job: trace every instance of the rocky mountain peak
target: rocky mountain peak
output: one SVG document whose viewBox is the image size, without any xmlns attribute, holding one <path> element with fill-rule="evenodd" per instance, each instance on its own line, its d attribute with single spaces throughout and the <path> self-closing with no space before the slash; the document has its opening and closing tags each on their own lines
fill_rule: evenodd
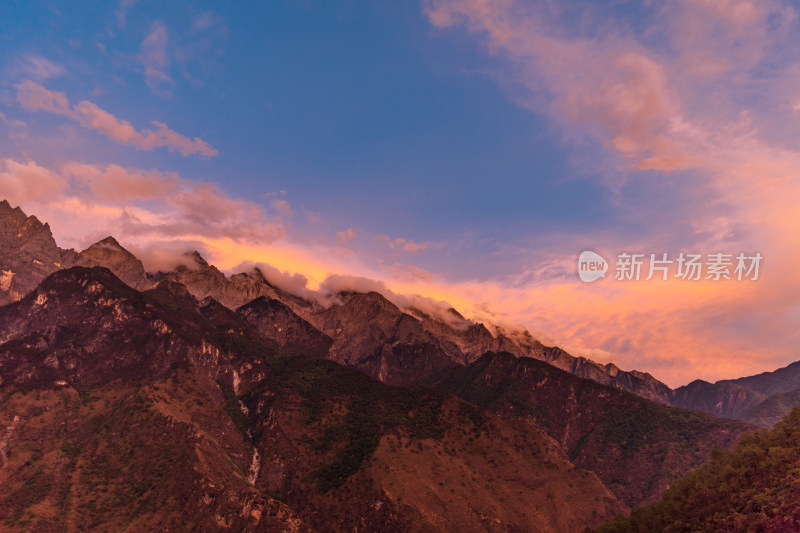
<svg viewBox="0 0 800 533">
<path fill-rule="evenodd" d="M 452 307 L 451 307 L 446 311 L 452 315 L 461 320 L 466 320 L 464 316 L 462 314 Z"/>
<path fill-rule="evenodd" d="M 7 200 L 3 199 L 0 203 L 0 216 L 8 216 L 9 214 L 26 219 L 30 218 L 22 211 L 22 209 L 18 206 L 13 208 Z M 29 217 L 37 220 L 36 217 Z"/>
<path fill-rule="evenodd" d="M 160 280 L 154 288 L 147 292 L 148 294 L 163 295 L 167 295 L 173 299 L 184 301 L 193 305 L 197 305 L 197 300 L 183 284 L 169 280 Z"/>
<path fill-rule="evenodd" d="M 5 339 L 0 336 L 0 342 L 4 342 L 17 331 L 57 319 L 74 323 L 90 329 L 100 321 L 115 321 L 123 314 L 120 305 L 121 301 L 134 295 L 136 291 L 123 283 L 108 269 L 101 267 L 90 268 L 78 266 L 60 270 L 48 276 L 33 290 L 24 297 L 5 309 L 15 309 L 6 313 L 0 313 L 0 328 L 4 333 Z M 79 314 L 75 309 L 82 309 Z"/>
<path fill-rule="evenodd" d="M 12 208 L 8 202 L 4 201 L 0 206 L 0 238 L 2 238 L 5 244 L 14 244 L 14 241 L 20 242 L 34 238 L 44 241 L 56 248 L 56 245 L 48 224 L 43 224 L 36 216 L 28 216 L 18 207 Z"/>
<path fill-rule="evenodd" d="M 142 262 L 126 249 L 114 238 L 109 236 L 80 252 L 78 263 L 85 266 L 106 266 L 123 281 L 132 287 L 142 291 L 153 286 L 146 273 Z"/>
<path fill-rule="evenodd" d="M 605 365 L 603 365 L 603 367 L 608 374 L 608 375 L 612 377 L 616 377 L 619 373 L 621 371 L 619 367 L 612 363 L 608 363 Z"/>
<path fill-rule="evenodd" d="M 342 306 L 346 308 L 349 313 L 359 316 L 366 317 L 372 317 L 378 315 L 387 314 L 399 316 L 403 313 L 398 307 L 378 292 L 372 291 L 365 293 L 352 292 L 339 294 L 345 299 Z"/>
<path fill-rule="evenodd" d="M 256 281 L 265 283 L 272 286 L 263 274 L 262 270 L 255 266 L 250 272 L 244 273 Z"/>
<path fill-rule="evenodd" d="M 84 251 L 101 249 L 112 250 L 132 256 L 132 254 L 124 248 L 121 245 L 113 236 L 107 236 L 107 237 L 95 243 L 85 250 Z"/>
<path fill-rule="evenodd" d="M 28 216 L 18 207 L 13 208 L 6 200 L 0 204 L 0 305 L 17 300 L 35 288 L 42 279 L 56 270 L 72 266 L 75 262 L 77 256 L 73 250 L 63 250 L 57 246 L 48 224 L 43 224 L 34 216 Z"/>
<path fill-rule="evenodd" d="M 194 264 L 202 268 L 210 268 L 209 264 L 202 256 L 197 250 L 191 252 L 186 254 L 184 254 L 192 260 Z"/>
<path fill-rule="evenodd" d="M 467 336 L 474 340 L 488 340 L 494 338 L 491 333 L 486 326 L 482 323 L 477 323 L 470 326 L 467 330 Z"/>
<path fill-rule="evenodd" d="M 230 276 L 230 280 L 238 289 L 246 291 L 251 290 L 255 287 L 259 287 L 262 292 L 266 290 L 265 296 L 275 297 L 279 291 L 266 277 L 258 267 L 255 267 L 250 270 L 237 273 Z"/>
</svg>

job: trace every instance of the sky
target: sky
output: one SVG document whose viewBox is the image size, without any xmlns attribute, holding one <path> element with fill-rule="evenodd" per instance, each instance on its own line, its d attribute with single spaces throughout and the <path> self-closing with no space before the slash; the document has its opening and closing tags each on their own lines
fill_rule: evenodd
<svg viewBox="0 0 800 533">
<path fill-rule="evenodd" d="M 465 316 L 531 332 L 545 342 L 601 362 L 646 371 L 674 387 L 699 378 L 712 381 L 768 371 L 798 360 L 800 305 L 800 60 L 798 6 L 774 0 L 558 1 L 497 0 L 200 2 L 129 0 L 103 3 L 11 1 L 0 3 L 0 196 L 50 224 L 59 245 L 81 249 L 110 234 L 140 256 L 149 269 L 167 268 L 179 253 L 194 249 L 230 273 L 261 263 L 274 282 L 296 292 L 333 288 L 380 289 L 405 301 L 415 295 L 459 309 Z M 730 255 L 729 279 L 682 279 L 677 272 L 679 254 L 699 254 L 706 270 L 713 254 Z M 578 255 L 588 249 L 609 261 L 606 277 L 588 283 L 578 277 Z M 625 268 L 619 254 L 644 254 L 641 279 L 616 279 Z M 758 274 L 736 279 L 737 255 L 760 257 Z M 666 281 L 659 273 L 646 281 L 651 254 L 671 260 Z"/>
</svg>

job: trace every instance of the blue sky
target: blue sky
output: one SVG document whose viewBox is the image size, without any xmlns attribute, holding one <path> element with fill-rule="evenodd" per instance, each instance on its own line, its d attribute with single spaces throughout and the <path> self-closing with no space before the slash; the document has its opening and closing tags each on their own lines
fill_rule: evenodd
<svg viewBox="0 0 800 533">
<path fill-rule="evenodd" d="M 733 377 L 795 360 L 797 306 L 785 297 L 800 281 L 794 274 L 794 200 L 800 197 L 795 161 L 800 89 L 797 14 L 790 2 L 731 0 L 656 2 L 529 2 L 518 0 L 425 0 L 421 2 L 161 2 L 124 0 L 104 4 L 4 1 L 0 11 L 0 194 L 51 223 L 60 244 L 80 248 L 110 233 L 157 266 L 164 257 L 156 248 L 177 252 L 194 246 L 226 270 L 248 260 L 272 264 L 278 272 L 315 289 L 332 273 L 372 279 L 399 293 L 419 293 L 452 303 L 474 318 L 525 326 L 544 339 L 598 359 L 649 370 L 674 384 L 695 377 Z M 582 249 L 597 250 L 612 259 L 617 252 L 763 251 L 775 266 L 757 285 L 579 283 L 573 263 Z"/>
<path fill-rule="evenodd" d="M 614 216 L 602 200 L 606 191 L 570 164 L 571 152 L 544 118 L 519 107 L 487 73 L 493 61 L 465 39 L 448 39 L 429 25 L 418 5 L 406 2 L 297 2 L 243 3 L 230 12 L 216 13 L 215 3 L 169 4 L 169 9 L 139 1 L 127 8 L 122 27 L 119 7 L 111 4 L 88 17 L 84 6 L 42 4 L 38 10 L 23 2 L 3 6 L 5 70 L 23 69 L 27 56 L 42 57 L 63 66 L 66 72 L 47 81 L 47 89 L 66 93 L 72 100 L 88 100 L 143 129 L 154 116 L 178 132 L 201 137 L 220 152 L 212 158 L 177 157 L 168 151 L 132 151 L 111 141 L 84 146 L 81 138 L 55 152 L 51 146 L 22 145 L 37 161 L 52 162 L 65 158 L 174 170 L 187 177 L 219 183 L 231 196 L 269 203 L 268 195 L 282 190 L 293 206 L 321 215 L 332 232 L 352 227 L 417 241 L 480 240 L 482 246 L 526 239 L 530 234 L 555 228 L 580 229 L 613 222 Z M 141 58 L 143 41 L 156 25 L 166 28 L 169 81 L 148 83 Z M 319 232 L 300 217 L 292 222 L 298 232 Z M 25 119 L 44 125 L 61 121 L 42 114 Z M 493 275 L 474 263 L 463 275 Z M 10 146 L 4 156 L 13 156 L 20 146 Z M 468 257 L 475 252 L 467 244 L 462 252 Z M 11 107 L 6 116 L 24 115 Z"/>
</svg>

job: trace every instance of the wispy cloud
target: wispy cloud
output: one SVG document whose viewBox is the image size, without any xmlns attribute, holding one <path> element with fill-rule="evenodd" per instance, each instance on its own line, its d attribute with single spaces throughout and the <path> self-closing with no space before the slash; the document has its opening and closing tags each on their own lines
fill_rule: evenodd
<svg viewBox="0 0 800 533">
<path fill-rule="evenodd" d="M 145 80 L 149 88 L 155 93 L 161 96 L 172 96 L 169 88 L 173 86 L 174 82 L 168 72 L 170 61 L 168 49 L 168 30 L 164 23 L 157 21 L 152 24 L 150 31 L 141 44 L 141 50 L 140 59 L 144 67 Z"/>
<path fill-rule="evenodd" d="M 120 0 L 117 8 L 115 12 L 119 28 L 123 29 L 126 27 L 128 11 L 136 4 L 138 0 Z"/>
<path fill-rule="evenodd" d="M 219 16 L 212 12 L 205 12 L 198 15 L 193 19 L 191 27 L 193 31 L 198 32 L 206 31 L 217 25 L 221 25 L 222 23 Z"/>
<path fill-rule="evenodd" d="M 292 216 L 292 210 L 290 204 L 287 200 L 281 199 L 275 199 L 270 203 L 271 207 L 282 215 L 288 218 Z"/>
<path fill-rule="evenodd" d="M 63 66 L 48 59 L 42 56 L 34 54 L 29 54 L 18 60 L 15 72 L 16 75 L 41 81 L 46 81 L 63 75 L 67 72 Z"/>
<path fill-rule="evenodd" d="M 380 235 L 375 238 L 380 242 L 384 243 L 389 249 L 397 252 L 401 251 L 413 253 L 429 249 L 432 245 L 428 242 L 417 242 L 403 238 L 398 238 L 392 239 L 386 235 Z"/>
<path fill-rule="evenodd" d="M 156 121 L 150 121 L 155 129 L 136 130 L 129 122 L 120 119 L 89 101 L 82 101 L 71 107 L 69 101 L 64 93 L 51 91 L 29 79 L 16 85 L 18 103 L 24 108 L 30 110 L 40 110 L 70 118 L 84 127 L 97 131 L 120 143 L 130 144 L 146 151 L 161 147 L 165 147 L 172 151 L 177 151 L 185 156 L 196 154 L 210 157 L 217 155 L 217 151 L 205 141 L 199 138 L 190 139 L 168 128 L 166 124 Z"/>
</svg>

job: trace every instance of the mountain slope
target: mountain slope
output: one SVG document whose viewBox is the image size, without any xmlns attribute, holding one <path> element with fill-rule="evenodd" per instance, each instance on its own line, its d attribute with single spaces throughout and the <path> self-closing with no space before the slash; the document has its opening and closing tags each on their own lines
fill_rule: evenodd
<svg viewBox="0 0 800 533">
<path fill-rule="evenodd" d="M 437 379 L 433 386 L 456 394 L 464 399 L 505 416 L 523 416 L 532 419 L 563 447 L 573 462 L 596 473 L 607 487 L 628 505 L 635 505 L 645 500 L 658 497 L 673 481 L 704 462 L 714 447 L 726 447 L 735 443 L 741 434 L 753 426 L 740 422 L 716 419 L 706 414 L 664 406 L 625 392 L 577 377 L 532 358 L 518 358 L 506 353 L 489 353 L 467 367 L 455 367 Z"/>
<path fill-rule="evenodd" d="M 774 394 L 768 397 L 756 405 L 744 411 L 741 418 L 759 426 L 767 427 L 771 427 L 785 416 L 789 412 L 794 408 L 800 406 L 800 389 L 792 391 Z"/>
<path fill-rule="evenodd" d="M 595 530 L 602 533 L 672 531 L 800 531 L 800 421 L 800 409 L 795 408 L 771 430 L 762 430 L 746 435 L 732 450 L 716 452 L 710 462 L 673 484 L 659 501 L 634 509 L 629 517 L 622 517 Z"/>
<path fill-rule="evenodd" d="M 286 305 L 278 300 L 261 296 L 237 309 L 236 314 L 248 323 L 265 338 L 272 340 L 288 350 L 314 356 L 323 357 L 327 356 L 333 342 L 331 338 L 318 330 L 308 322 L 299 316 Z"/>
<path fill-rule="evenodd" d="M 192 529 L 217 531 L 578 531 L 606 520 L 626 509 L 593 474 L 572 465 L 558 445 L 532 422 L 498 417 L 445 393 L 389 387 L 358 372 L 315 357 L 290 354 L 256 337 L 242 319 L 209 300 L 202 308 L 184 286 L 166 281 L 143 293 L 126 286 L 107 269 L 76 267 L 50 275 L 33 292 L 0 312 L 0 506 L 0 523 L 12 529 L 137 531 L 145 527 L 166 531 Z"/>
</svg>

